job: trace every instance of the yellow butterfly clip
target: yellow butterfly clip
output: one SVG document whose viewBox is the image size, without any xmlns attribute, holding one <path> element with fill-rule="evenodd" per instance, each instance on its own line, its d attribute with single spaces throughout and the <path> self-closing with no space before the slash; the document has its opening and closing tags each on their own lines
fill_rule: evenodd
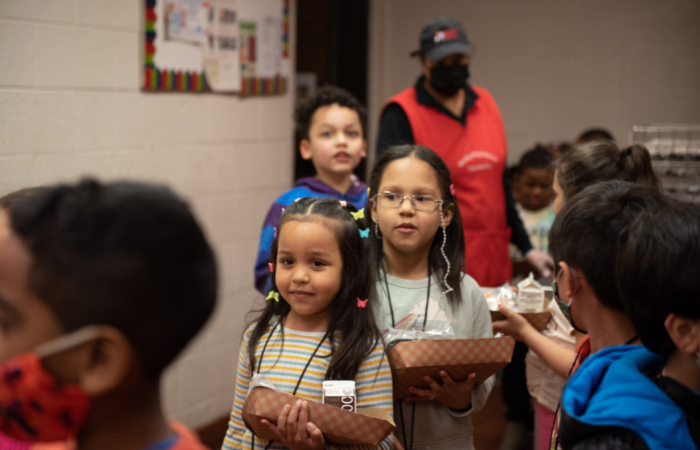
<svg viewBox="0 0 700 450">
<path fill-rule="evenodd" d="M 278 302 L 279 302 L 279 293 L 274 291 L 270 291 L 267 296 L 265 300 L 269 300 L 273 299 Z"/>
<path fill-rule="evenodd" d="M 355 220 L 362 219 L 365 217 L 364 212 L 364 208 L 363 208 L 356 212 L 351 212 L 351 214 Z"/>
</svg>

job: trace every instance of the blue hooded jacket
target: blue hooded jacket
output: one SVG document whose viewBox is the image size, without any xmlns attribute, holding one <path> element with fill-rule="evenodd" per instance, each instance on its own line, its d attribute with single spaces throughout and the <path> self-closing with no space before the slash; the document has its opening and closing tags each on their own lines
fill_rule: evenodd
<svg viewBox="0 0 700 450">
<path fill-rule="evenodd" d="M 639 448 L 677 450 L 696 449 L 687 424 L 686 415 L 672 399 L 644 374 L 645 368 L 664 361 L 664 357 L 655 354 L 640 346 L 625 345 L 607 348 L 590 356 L 569 381 L 562 396 L 562 413 L 559 431 L 559 439 L 563 449 L 580 448 Z M 615 436 L 618 441 L 614 446 L 606 436 Z M 579 445 L 587 440 L 591 445 Z"/>
<path fill-rule="evenodd" d="M 283 209 L 299 198 L 311 197 L 324 198 L 334 198 L 347 201 L 359 210 L 365 207 L 367 202 L 367 185 L 353 176 L 353 183 L 346 194 L 342 194 L 321 181 L 313 177 L 308 177 L 297 180 L 293 188 L 281 195 L 272 205 L 265 219 L 261 234 L 258 255 L 255 265 L 255 288 L 265 295 L 269 289 L 270 283 L 269 277 L 270 273 L 268 263 L 272 262 L 271 255 L 271 247 L 275 237 L 275 230 L 279 222 Z"/>
</svg>

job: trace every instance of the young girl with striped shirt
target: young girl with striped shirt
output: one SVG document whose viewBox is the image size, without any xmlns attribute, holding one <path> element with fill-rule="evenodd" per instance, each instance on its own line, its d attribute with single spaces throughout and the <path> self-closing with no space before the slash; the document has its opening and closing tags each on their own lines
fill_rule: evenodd
<svg viewBox="0 0 700 450">
<path fill-rule="evenodd" d="M 308 401 L 322 402 L 322 384 L 324 380 L 355 380 L 357 408 L 379 407 L 392 414 L 392 386 L 390 369 L 373 315 L 373 284 L 366 253 L 368 230 L 365 226 L 364 212 L 335 199 L 304 198 L 296 201 L 288 207 L 281 218 L 272 248 L 273 261 L 270 265 L 273 276 L 267 305 L 258 319 L 245 332 L 240 351 L 235 397 L 223 449 L 317 449 L 354 447 L 327 445 L 322 433 L 308 417 Z M 279 390 L 305 399 L 285 406 L 276 425 L 263 420 L 278 437 L 273 441 L 256 438 L 246 427 L 242 418 L 242 411 L 253 372 L 263 374 Z M 392 449 L 390 437 L 374 449 Z"/>
</svg>

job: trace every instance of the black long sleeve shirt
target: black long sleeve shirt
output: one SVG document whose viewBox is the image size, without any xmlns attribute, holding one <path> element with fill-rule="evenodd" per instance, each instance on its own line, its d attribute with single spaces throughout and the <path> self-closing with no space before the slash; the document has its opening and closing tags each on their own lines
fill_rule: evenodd
<svg viewBox="0 0 700 450">
<path fill-rule="evenodd" d="M 408 117 L 399 104 L 391 103 L 385 108 L 381 117 L 377 143 L 377 157 L 390 146 L 405 144 L 416 144 Z M 504 171 L 503 178 L 505 196 L 507 225 L 511 228 L 511 242 L 516 245 L 523 255 L 533 248 L 523 224 L 515 207 L 511 184 Z M 415 85 L 417 102 L 421 104 L 435 108 L 440 112 L 459 122 L 463 127 L 467 127 L 467 112 L 474 104 L 478 96 L 468 84 L 465 85 L 465 92 L 466 96 L 463 110 L 459 117 L 455 115 L 430 95 L 423 85 L 424 78 L 422 76 Z"/>
</svg>

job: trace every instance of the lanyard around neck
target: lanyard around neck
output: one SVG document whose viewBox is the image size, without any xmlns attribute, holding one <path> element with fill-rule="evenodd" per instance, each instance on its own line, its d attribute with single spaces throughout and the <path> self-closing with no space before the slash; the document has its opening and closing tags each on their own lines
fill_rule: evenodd
<svg viewBox="0 0 700 450">
<path fill-rule="evenodd" d="M 409 450 L 412 450 L 413 446 L 413 442 L 415 415 L 415 402 L 413 402 L 412 409 L 411 432 L 411 440 L 409 445 L 406 439 L 406 432 L 403 411 L 403 404 L 402 400 L 399 400 L 399 410 L 403 434 L 403 442 Z M 428 283 L 426 297 L 426 303 L 422 331 L 425 331 L 428 316 L 431 281 L 430 259 L 428 262 Z M 395 318 L 393 308 L 388 281 L 387 280 L 387 274 L 385 270 L 384 275 L 384 281 L 392 319 L 392 327 L 396 326 Z"/>
<path fill-rule="evenodd" d="M 292 394 L 292 395 L 296 395 L 297 391 L 304 376 L 310 364 L 323 343 L 328 336 L 328 332 L 326 332 L 308 360 L 299 378 Z M 266 350 L 272 335 L 277 327 L 277 326 L 281 326 L 281 319 L 277 323 L 271 330 L 267 338 L 257 364 L 259 373 L 260 369 L 262 366 L 262 362 Z M 251 440 L 251 449 L 254 450 L 255 448 L 255 434 L 253 433 Z M 270 440 L 268 444 L 265 448 L 265 450 L 269 449 L 274 441 Z M 255 368 L 253 368 L 253 372 L 255 372 Z"/>
<path fill-rule="evenodd" d="M 431 278 L 430 261 L 428 261 L 428 283 L 426 297 L 426 303 L 423 322 L 422 331 L 425 331 L 427 320 L 429 307 L 429 303 L 431 284 Z M 387 279 L 387 274 L 385 269 L 383 278 L 385 285 L 391 316 L 392 322 L 392 327 L 396 327 L 396 323 L 394 313 L 393 306 L 391 298 L 389 285 Z"/>
<path fill-rule="evenodd" d="M 296 395 L 296 393 L 305 374 L 310 364 L 316 355 L 321 346 L 325 340 L 328 336 L 328 333 L 326 332 L 314 350 L 306 364 L 298 380 L 292 395 Z M 257 365 L 258 367 L 258 374 L 263 362 L 264 355 L 270 340 L 277 326 L 281 326 L 281 319 L 272 329 L 269 334 L 267 338 Z"/>
</svg>

